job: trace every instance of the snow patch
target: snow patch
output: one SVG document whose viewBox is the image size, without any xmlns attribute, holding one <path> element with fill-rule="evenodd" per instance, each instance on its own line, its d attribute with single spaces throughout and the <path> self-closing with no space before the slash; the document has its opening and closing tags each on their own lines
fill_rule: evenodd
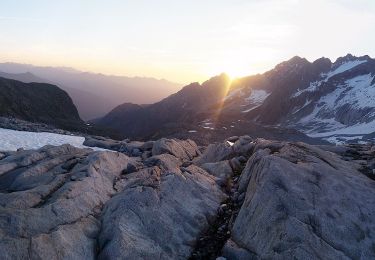
<svg viewBox="0 0 375 260">
<path fill-rule="evenodd" d="M 294 98 L 297 97 L 306 92 L 314 92 L 320 87 L 323 82 L 327 82 L 330 78 L 338 74 L 342 73 L 355 67 L 368 61 L 366 60 L 355 60 L 353 61 L 349 61 L 342 64 L 334 70 L 329 72 L 325 74 L 321 74 L 322 80 L 313 82 L 310 83 L 309 87 L 306 88 L 301 90 L 299 89 L 290 97 Z"/>
<path fill-rule="evenodd" d="M 235 145 L 234 144 L 233 142 L 227 141 L 227 143 L 231 146 Z"/>
<path fill-rule="evenodd" d="M 375 77 L 370 74 L 364 74 L 350 79 L 339 85 L 331 92 L 320 98 L 316 104 L 312 113 L 300 119 L 298 123 L 310 130 L 304 132 L 313 137 L 331 136 L 337 134 L 367 134 L 375 131 L 375 122 L 360 123 L 350 126 L 345 125 L 335 120 L 335 114 L 341 107 L 349 105 L 352 110 L 360 110 L 368 108 L 375 109 L 375 86 L 371 84 Z"/>
<path fill-rule="evenodd" d="M 354 61 L 349 61 L 342 64 L 334 70 L 329 72 L 325 75 L 326 77 L 325 81 L 326 81 L 332 77 L 338 74 L 342 73 L 355 67 L 363 63 L 367 62 L 367 60 L 352 60 Z"/>
<path fill-rule="evenodd" d="M 325 140 L 331 143 L 338 145 L 345 144 L 349 142 L 347 141 L 356 140 L 360 140 L 364 137 L 360 135 L 361 136 L 333 136 L 326 138 L 322 138 Z"/>
<path fill-rule="evenodd" d="M 261 106 L 259 105 L 257 106 L 255 106 L 251 108 L 241 111 L 243 113 L 247 113 Z"/>
<path fill-rule="evenodd" d="M 375 130 L 375 120 L 367 123 L 361 123 L 354 125 L 345 127 L 332 131 L 320 133 L 313 133 L 307 134 L 308 136 L 313 137 L 327 137 L 340 134 L 345 135 L 343 134 L 349 135 L 353 134 L 356 135 L 369 134 L 374 132 Z"/>
<path fill-rule="evenodd" d="M 292 95 L 292 98 L 299 96 L 304 93 L 307 92 L 312 92 L 316 91 L 321 84 L 321 81 L 317 81 L 310 83 L 309 87 L 305 88 L 307 89 L 303 89 L 301 90 L 297 89 L 297 92 Z"/>
<path fill-rule="evenodd" d="M 211 130 L 215 130 L 215 128 L 207 126 L 202 126 L 202 128 Z"/>
<path fill-rule="evenodd" d="M 57 146 L 65 144 L 69 144 L 78 148 L 90 148 L 94 150 L 104 151 L 105 149 L 93 147 L 88 147 L 83 145 L 85 138 L 80 136 L 74 136 L 66 135 L 44 132 L 37 132 L 19 131 L 7 129 L 0 128 L 0 151 L 15 151 L 20 148 L 27 150 L 32 149 L 38 149 L 46 145 L 50 145 Z"/>
<path fill-rule="evenodd" d="M 293 114 L 295 114 L 300 111 L 311 103 L 311 100 L 306 100 L 303 106 L 298 108 L 298 107 L 293 110 L 292 113 Z"/>
<path fill-rule="evenodd" d="M 247 101 L 252 104 L 257 105 L 259 105 L 263 103 L 264 101 L 271 93 L 269 93 L 264 90 L 252 90 L 251 93 L 251 95 L 245 99 Z"/>
<path fill-rule="evenodd" d="M 235 89 L 229 92 L 226 96 L 225 98 L 224 96 L 224 101 L 229 100 L 235 97 L 243 95 L 242 94 L 242 89 L 240 88 L 236 89 Z"/>
</svg>

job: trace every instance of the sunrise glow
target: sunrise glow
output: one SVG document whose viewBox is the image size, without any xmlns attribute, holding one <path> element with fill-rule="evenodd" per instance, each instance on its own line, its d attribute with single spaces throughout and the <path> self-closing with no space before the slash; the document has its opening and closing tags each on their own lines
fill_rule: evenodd
<svg viewBox="0 0 375 260">
<path fill-rule="evenodd" d="M 69 0 L 60 2 L 39 0 L 31 1 L 22 0 L 14 1 L 7 0 L 2 2 L 0 13 L 0 27 L 2 34 L 2 40 L 0 44 L 0 60 L 47 66 L 67 66 L 82 70 L 107 74 L 163 78 L 184 84 L 194 81 L 201 82 L 224 71 L 233 77 L 260 73 L 271 69 L 274 65 L 295 55 L 300 55 L 312 60 L 324 56 L 334 59 L 350 50 L 354 54 L 361 55 L 375 44 L 375 38 L 373 34 L 375 10 L 375 2 L 362 0 L 356 6 L 349 1 L 330 1 L 284 0 L 250 1 L 239 0 L 234 2 L 222 1 L 190 1 L 183 3 L 169 0 L 161 1 L 107 1 Z M 361 24 L 360 31 L 351 21 Z M 345 38 L 345 46 L 341 43 Z M 348 39 L 345 35 L 352 35 Z"/>
</svg>

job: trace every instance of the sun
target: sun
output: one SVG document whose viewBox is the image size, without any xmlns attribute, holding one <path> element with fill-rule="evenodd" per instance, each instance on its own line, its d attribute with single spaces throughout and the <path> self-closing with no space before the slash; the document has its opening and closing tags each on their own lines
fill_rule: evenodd
<svg viewBox="0 0 375 260">
<path fill-rule="evenodd" d="M 222 73 L 226 73 L 232 80 L 238 78 L 250 75 L 254 72 L 249 67 L 248 63 L 246 65 L 244 61 L 240 61 L 228 60 L 230 61 L 226 61 L 219 63 L 214 64 L 209 70 L 209 74 L 213 76 L 214 75 L 218 75 Z"/>
</svg>

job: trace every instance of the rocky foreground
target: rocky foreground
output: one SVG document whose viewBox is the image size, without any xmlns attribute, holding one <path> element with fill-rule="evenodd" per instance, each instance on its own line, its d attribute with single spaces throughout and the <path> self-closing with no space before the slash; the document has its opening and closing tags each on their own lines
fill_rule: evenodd
<svg viewBox="0 0 375 260">
<path fill-rule="evenodd" d="M 80 149 L 67 145 L 56 147 L 48 146 L 34 151 L 0 152 L 0 245 L 1 259 L 212 259 L 219 257 L 229 259 L 364 259 L 375 258 L 375 169 L 375 147 L 367 146 L 338 147 L 330 146 L 313 146 L 302 143 L 277 142 L 243 136 L 231 138 L 223 143 L 212 144 L 207 147 L 198 147 L 192 140 L 161 139 L 154 142 L 126 142 L 110 143 L 106 140 L 90 139 L 86 143 L 105 146 L 121 152 L 95 152 L 90 149 Z"/>
</svg>

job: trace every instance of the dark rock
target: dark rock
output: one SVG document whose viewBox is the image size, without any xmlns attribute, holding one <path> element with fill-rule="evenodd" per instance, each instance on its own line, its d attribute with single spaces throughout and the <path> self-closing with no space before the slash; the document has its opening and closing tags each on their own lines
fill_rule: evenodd
<svg viewBox="0 0 375 260">
<path fill-rule="evenodd" d="M 235 142 L 240 138 L 237 136 L 233 136 L 228 138 L 227 137 L 227 141 L 235 143 L 233 142 Z"/>
<path fill-rule="evenodd" d="M 11 117 L 28 121 L 33 122 L 52 124 L 53 126 L 74 130 L 83 126 L 83 122 L 80 118 L 76 108 L 68 94 L 57 86 L 43 83 L 24 83 L 19 81 L 3 78 L 0 77 L 0 116 Z"/>
<path fill-rule="evenodd" d="M 241 163 L 239 159 L 240 158 L 234 157 L 236 158 L 232 158 L 229 162 L 231 167 L 234 172 L 239 171 L 241 168 Z"/>
</svg>

